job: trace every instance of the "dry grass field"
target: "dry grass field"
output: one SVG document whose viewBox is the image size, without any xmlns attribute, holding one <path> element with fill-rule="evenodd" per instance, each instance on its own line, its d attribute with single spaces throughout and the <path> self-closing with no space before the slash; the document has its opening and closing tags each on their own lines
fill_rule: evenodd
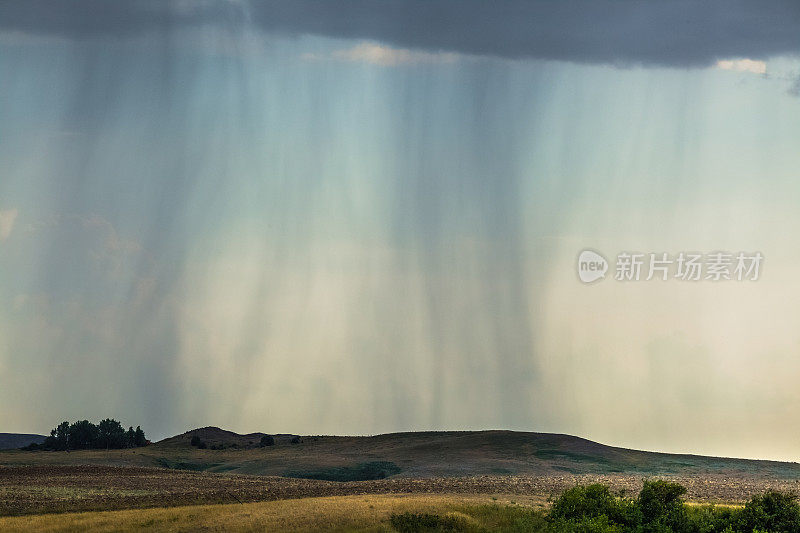
<svg viewBox="0 0 800 533">
<path fill-rule="evenodd" d="M 38 531 L 49 532 L 108 531 L 140 531 L 144 529 L 173 532 L 194 531 L 394 531 L 388 521 L 391 514 L 407 511 L 443 514 L 456 514 L 483 527 L 492 526 L 490 513 L 486 513 L 486 508 L 529 505 L 524 500 L 490 497 L 486 495 L 431 495 L 423 494 L 403 495 L 387 494 L 322 497 L 251 503 L 169 507 L 134 510 L 72 513 L 57 515 L 51 514 L 0 518 L 0 530 L 8 532 Z"/>
</svg>

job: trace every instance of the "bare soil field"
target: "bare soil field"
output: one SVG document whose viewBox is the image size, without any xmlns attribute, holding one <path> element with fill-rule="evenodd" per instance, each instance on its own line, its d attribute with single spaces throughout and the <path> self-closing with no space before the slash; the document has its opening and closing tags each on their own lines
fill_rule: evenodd
<svg viewBox="0 0 800 533">
<path fill-rule="evenodd" d="M 85 465 L 0 466 L 0 516 L 19 515 L 228 503 L 239 503 L 317 497 L 376 494 L 480 495 L 514 500 L 530 505 L 542 505 L 565 489 L 578 483 L 603 482 L 620 494 L 633 495 L 640 489 L 643 476 L 629 474 L 432 477 L 418 478 L 402 477 L 365 481 L 339 482 L 274 477 L 207 473 L 162 468 Z M 689 475 L 657 476 L 678 482 L 687 487 L 688 501 L 735 504 L 740 503 L 769 488 L 788 490 L 800 490 L 798 481 L 754 475 L 746 476 L 732 476 L 713 474 L 702 477 Z"/>
</svg>

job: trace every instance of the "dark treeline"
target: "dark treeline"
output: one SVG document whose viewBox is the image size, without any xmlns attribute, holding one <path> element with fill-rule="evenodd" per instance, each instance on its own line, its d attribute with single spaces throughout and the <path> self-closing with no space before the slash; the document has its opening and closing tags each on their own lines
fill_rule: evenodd
<svg viewBox="0 0 800 533">
<path fill-rule="evenodd" d="M 139 426 L 125 430 L 119 421 L 107 418 L 96 425 L 87 420 L 77 421 L 71 424 L 66 420 L 53 429 L 42 444 L 32 444 L 25 448 L 29 450 L 66 450 L 89 449 L 114 449 L 140 447 L 149 444 L 144 432 Z"/>
</svg>

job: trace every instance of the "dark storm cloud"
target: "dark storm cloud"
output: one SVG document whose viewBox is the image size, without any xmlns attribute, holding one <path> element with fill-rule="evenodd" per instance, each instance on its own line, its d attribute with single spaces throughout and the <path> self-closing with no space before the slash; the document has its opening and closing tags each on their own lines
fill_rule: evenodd
<svg viewBox="0 0 800 533">
<path fill-rule="evenodd" d="M 147 30 L 211 23 L 234 24 L 250 22 L 268 32 L 293 35 L 311 34 L 337 38 L 371 39 L 406 47 L 515 58 L 539 58 L 591 63 L 636 64 L 686 67 L 707 65 L 720 58 L 743 57 L 758 59 L 800 52 L 800 1 L 632 1 L 628 2 L 603 0 L 547 2 L 446 0 L 435 1 L 355 0 L 336 2 L 305 0 L 266 1 L 162 0 L 119 1 L 103 0 L 13 0 L 0 3 L 0 28 L 73 37 L 126 34 Z"/>
</svg>

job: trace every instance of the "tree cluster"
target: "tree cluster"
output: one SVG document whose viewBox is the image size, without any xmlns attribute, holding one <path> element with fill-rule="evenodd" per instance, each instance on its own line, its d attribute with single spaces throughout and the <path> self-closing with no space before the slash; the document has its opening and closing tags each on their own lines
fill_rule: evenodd
<svg viewBox="0 0 800 533">
<path fill-rule="evenodd" d="M 138 425 L 135 431 L 132 426 L 126 431 L 119 421 L 111 419 L 106 419 L 95 425 L 87 420 L 77 421 L 71 424 L 66 420 L 54 428 L 42 444 L 32 444 L 26 449 L 59 450 L 100 449 L 115 449 L 139 447 L 149 444 L 142 429 Z"/>
</svg>

